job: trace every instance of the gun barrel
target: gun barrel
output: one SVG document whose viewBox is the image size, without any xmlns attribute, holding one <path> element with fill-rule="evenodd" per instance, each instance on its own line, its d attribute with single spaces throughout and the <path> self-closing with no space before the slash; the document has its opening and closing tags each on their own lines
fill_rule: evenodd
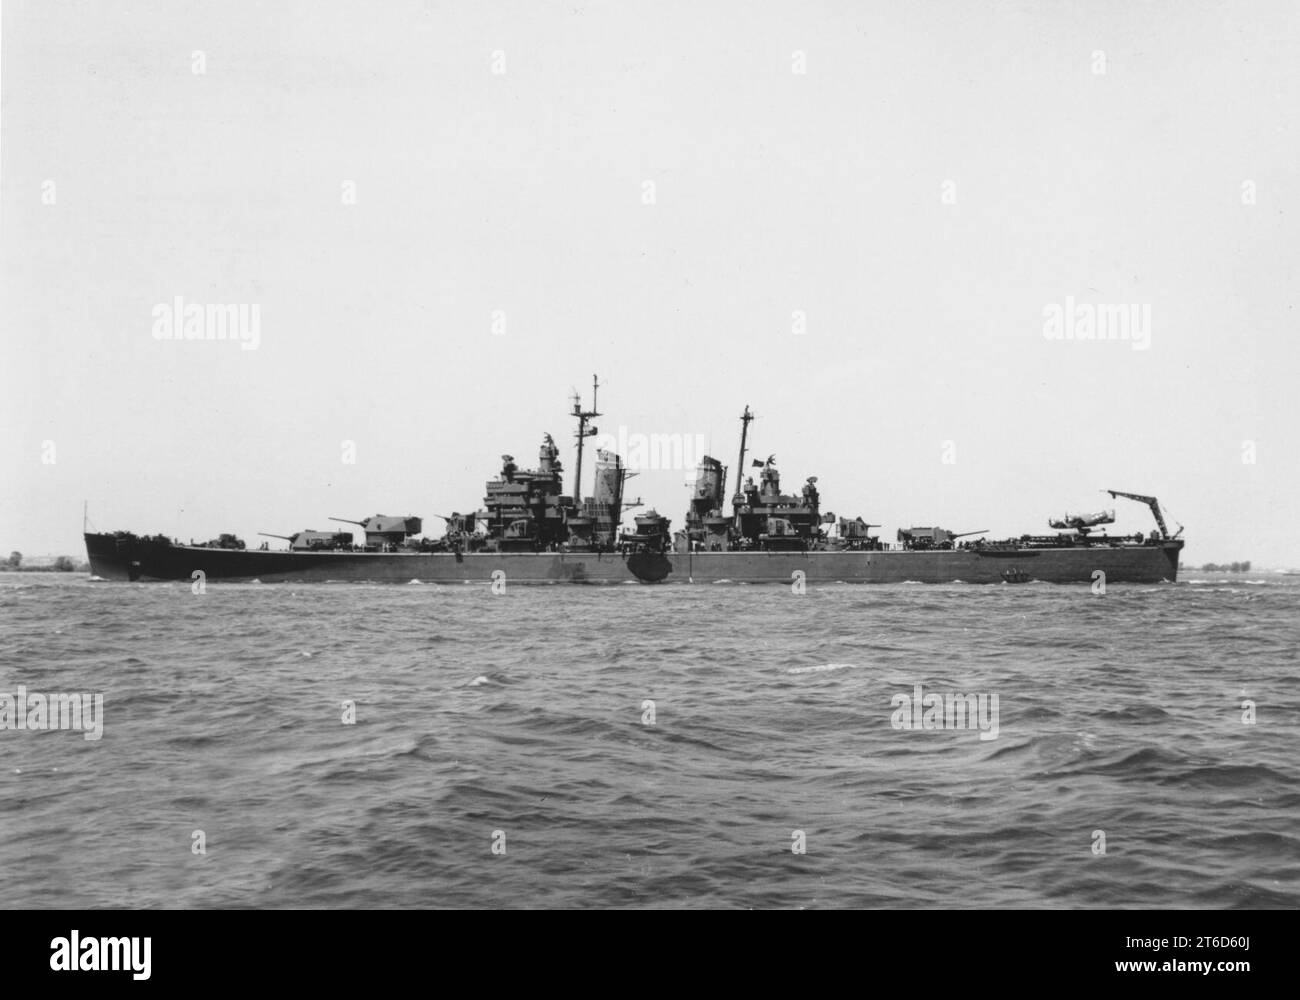
<svg viewBox="0 0 1300 1000">
<path fill-rule="evenodd" d="M 335 517 L 332 516 L 327 519 L 345 523 L 353 524 L 358 526 L 365 527 L 365 523 L 360 521 Z"/>
<path fill-rule="evenodd" d="M 292 536 L 285 536 L 277 534 L 258 532 L 260 536 L 280 539 L 290 541 L 292 541 Z"/>
<path fill-rule="evenodd" d="M 981 530 L 955 534 L 951 537 L 957 538 L 986 533 L 990 530 L 988 529 L 979 529 Z"/>
</svg>

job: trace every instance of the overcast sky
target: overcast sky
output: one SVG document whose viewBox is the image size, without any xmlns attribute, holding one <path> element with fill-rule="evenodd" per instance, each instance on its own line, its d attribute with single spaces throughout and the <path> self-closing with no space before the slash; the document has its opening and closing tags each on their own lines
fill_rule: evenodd
<svg viewBox="0 0 1300 1000">
<path fill-rule="evenodd" d="M 734 468 L 741 408 L 753 406 L 753 453 L 776 455 L 788 489 L 817 474 L 825 508 L 886 526 L 933 525 L 1005 535 L 1047 531 L 1047 516 L 1117 506 L 1123 532 L 1151 529 L 1146 508 L 1102 494 L 1108 488 L 1156 494 L 1187 531 L 1186 560 L 1300 566 L 1300 312 L 1300 14 L 1293 3 L 869 3 L 681 2 L 626 3 L 56 2 L 4 2 L 0 63 L 0 232 L 2 236 L 0 549 L 81 557 L 82 500 L 96 527 L 199 538 L 328 528 L 328 515 L 433 514 L 476 509 L 505 452 L 531 468 L 544 430 L 573 469 L 569 392 L 601 376 L 601 431 L 703 437 L 711 452 Z M 261 320 L 255 341 L 157 339 L 155 307 L 183 303 L 242 305 Z M 1126 340 L 1051 339 L 1050 317 L 1124 305 L 1140 320 Z M 681 526 L 687 470 L 645 470 L 629 487 Z"/>
</svg>

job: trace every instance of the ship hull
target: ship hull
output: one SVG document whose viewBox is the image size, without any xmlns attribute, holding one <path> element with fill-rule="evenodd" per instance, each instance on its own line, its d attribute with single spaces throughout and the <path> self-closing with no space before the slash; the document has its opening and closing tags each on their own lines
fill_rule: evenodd
<svg viewBox="0 0 1300 1000">
<path fill-rule="evenodd" d="M 86 534 L 91 573 L 105 580 L 190 580 L 194 579 L 275 582 L 331 582 L 514 583 L 791 583 L 801 579 L 806 583 L 1002 583 L 1008 580 L 1091 584 L 1102 573 L 1107 584 L 1176 582 L 1181 540 L 1150 545 L 1088 546 L 1013 550 L 931 550 L 669 553 L 665 554 L 569 553 L 403 553 L 252 551 L 173 545 L 164 541 Z"/>
</svg>

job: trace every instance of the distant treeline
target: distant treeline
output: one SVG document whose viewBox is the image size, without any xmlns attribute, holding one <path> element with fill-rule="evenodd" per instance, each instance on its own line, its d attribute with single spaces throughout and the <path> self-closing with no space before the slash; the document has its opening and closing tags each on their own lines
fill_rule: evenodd
<svg viewBox="0 0 1300 1000">
<path fill-rule="evenodd" d="M 51 565 L 22 565 L 23 557 L 19 551 L 12 551 L 7 559 L 0 561 L 0 572 L 47 572 L 54 571 L 58 572 L 89 571 L 89 566 L 88 562 L 77 563 L 71 556 L 58 556 Z"/>
<path fill-rule="evenodd" d="M 1201 566 L 1199 571 L 1208 572 L 1250 572 L 1252 562 L 1248 561 L 1221 564 L 1208 563 Z"/>
</svg>

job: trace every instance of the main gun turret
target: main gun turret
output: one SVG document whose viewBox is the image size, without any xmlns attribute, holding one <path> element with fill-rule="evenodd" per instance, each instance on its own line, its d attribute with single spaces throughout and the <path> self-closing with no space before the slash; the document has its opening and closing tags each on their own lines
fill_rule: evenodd
<svg viewBox="0 0 1300 1000">
<path fill-rule="evenodd" d="M 408 537 L 420 534 L 422 530 L 422 518 L 415 516 L 391 516 L 378 514 L 361 521 L 332 517 L 328 519 L 345 523 L 354 524 L 365 529 L 367 547 L 373 546 L 382 548 L 387 546 L 396 547 L 405 542 Z"/>
</svg>

